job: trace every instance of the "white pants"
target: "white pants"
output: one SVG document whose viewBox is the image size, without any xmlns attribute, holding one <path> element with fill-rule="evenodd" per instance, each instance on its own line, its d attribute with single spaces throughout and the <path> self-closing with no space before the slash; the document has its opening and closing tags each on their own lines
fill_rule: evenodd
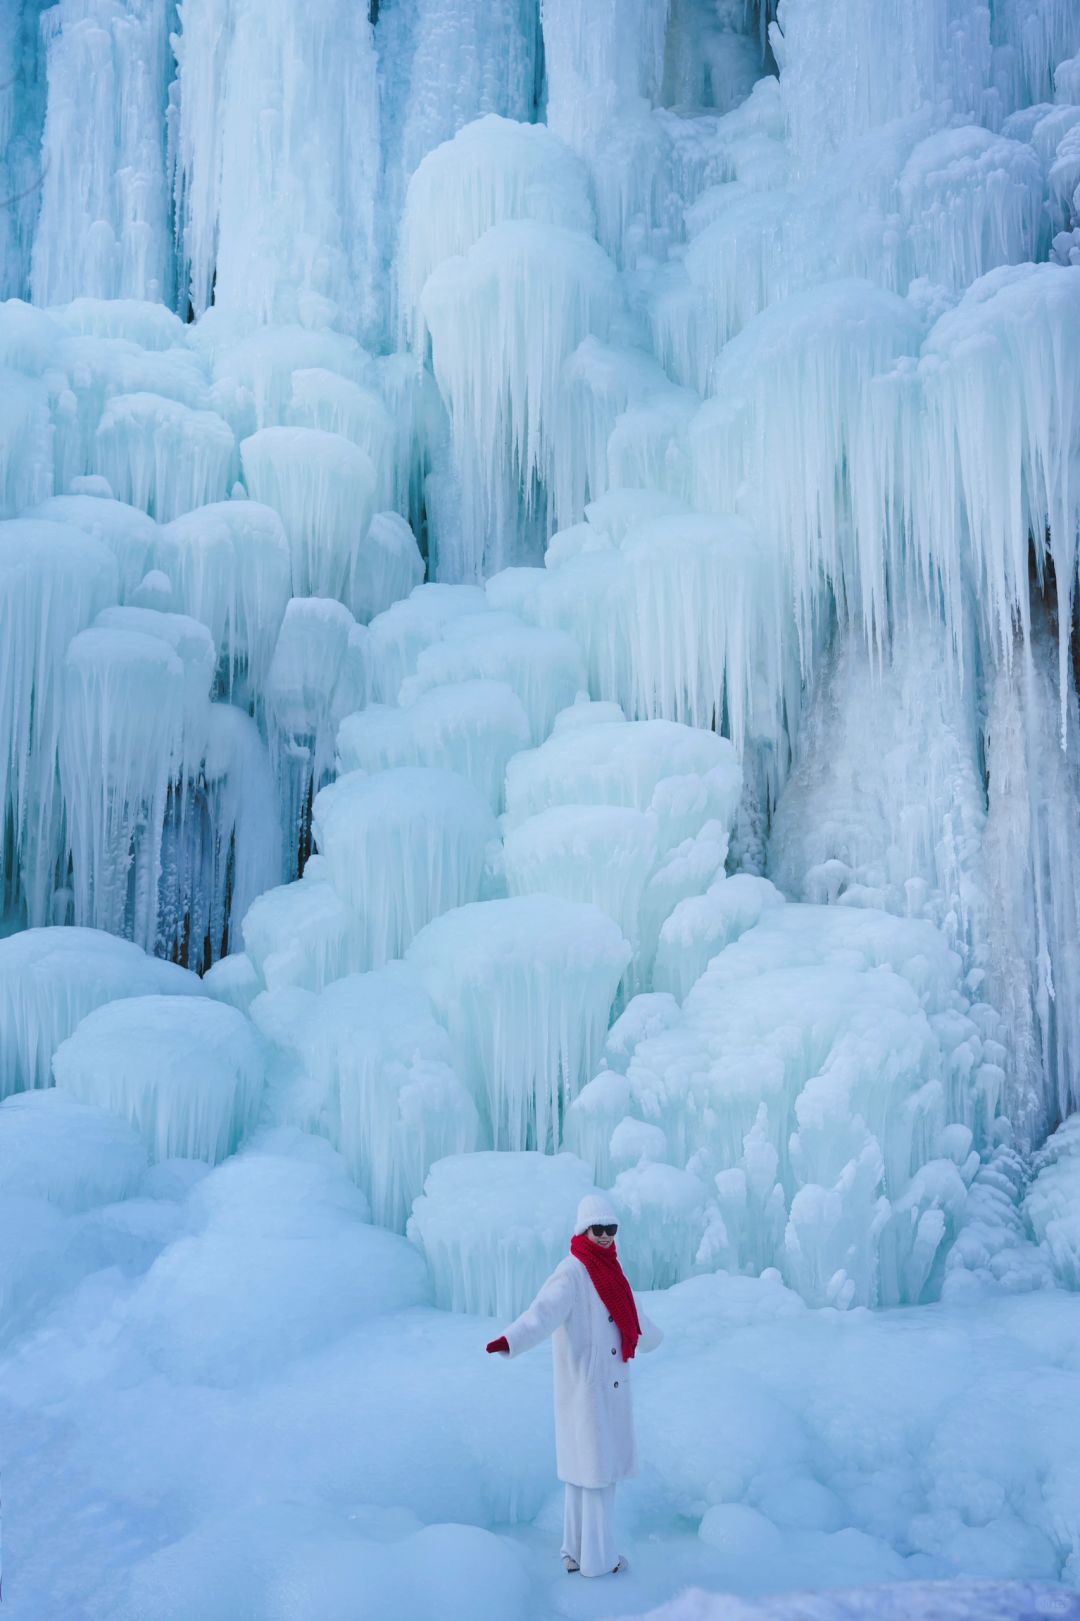
<svg viewBox="0 0 1080 1621">
<path fill-rule="evenodd" d="M 582 1576 L 595 1577 L 612 1573 L 619 1557 L 614 1542 L 613 1517 L 615 1484 L 599 1488 L 586 1488 L 566 1483 L 565 1490 L 564 1533 L 562 1552 L 578 1563 Z"/>
</svg>

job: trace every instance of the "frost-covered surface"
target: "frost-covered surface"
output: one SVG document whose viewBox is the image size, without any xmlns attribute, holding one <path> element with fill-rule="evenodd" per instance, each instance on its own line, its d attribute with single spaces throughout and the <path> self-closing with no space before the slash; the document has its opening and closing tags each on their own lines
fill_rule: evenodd
<svg viewBox="0 0 1080 1621">
<path fill-rule="evenodd" d="M 895 1588 L 883 1584 L 870 1588 L 853 1588 L 819 1594 L 789 1593 L 774 1602 L 751 1603 L 694 1590 L 648 1613 L 648 1621 L 853 1621 L 857 1618 L 872 1616 L 884 1621 L 923 1621 L 932 1616 L 937 1621 L 1039 1621 L 1046 1616 L 1072 1617 L 1080 1611 L 1080 1600 L 1042 1583 L 960 1582 L 954 1584 L 913 1583 Z"/>
<path fill-rule="evenodd" d="M 1080 537 L 1080 10 L 1062 0 L 320 0 L 67 0 L 0 7 L 0 917 L 0 1391 L 9 1606 L 16 1617 L 551 1621 L 554 1617 L 926 1614 L 1067 1614 L 1079 1577 L 1074 1291 L 1080 1284 L 1080 800 L 1075 588 Z M 638 1380 L 643 1476 L 618 1496 L 630 1575 L 591 1586 L 559 1571 L 545 1354 L 507 1368 L 481 1349 L 563 1253 L 577 1196 L 596 1185 L 615 1202 L 626 1268 L 667 1337 Z"/>
</svg>

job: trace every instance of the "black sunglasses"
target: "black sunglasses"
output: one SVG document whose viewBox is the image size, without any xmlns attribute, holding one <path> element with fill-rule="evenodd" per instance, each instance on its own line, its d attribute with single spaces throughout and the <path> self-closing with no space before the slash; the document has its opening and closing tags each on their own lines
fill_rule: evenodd
<svg viewBox="0 0 1080 1621">
<path fill-rule="evenodd" d="M 617 1231 L 617 1223 L 607 1224 L 595 1224 L 591 1225 L 589 1230 L 595 1237 L 606 1236 L 614 1237 Z"/>
</svg>

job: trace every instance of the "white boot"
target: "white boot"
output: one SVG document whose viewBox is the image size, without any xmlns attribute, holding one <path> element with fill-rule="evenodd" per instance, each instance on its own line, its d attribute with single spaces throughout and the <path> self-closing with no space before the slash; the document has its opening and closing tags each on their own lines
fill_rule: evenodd
<svg viewBox="0 0 1080 1621">
<path fill-rule="evenodd" d="M 568 1554 L 563 1554 L 563 1560 L 564 1568 L 568 1574 L 578 1573 L 581 1570 L 579 1564 Z"/>
</svg>

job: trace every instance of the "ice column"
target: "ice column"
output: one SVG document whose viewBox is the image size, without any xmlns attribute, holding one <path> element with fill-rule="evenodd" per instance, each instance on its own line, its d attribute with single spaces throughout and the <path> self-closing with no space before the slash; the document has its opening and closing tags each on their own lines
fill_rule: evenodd
<svg viewBox="0 0 1080 1621">
<path fill-rule="evenodd" d="M 605 335 L 615 293 L 615 268 L 596 243 L 583 234 L 520 219 L 491 227 L 465 255 L 443 261 L 427 280 L 420 303 L 431 334 L 434 372 L 449 411 L 464 495 L 464 534 L 478 537 L 453 571 L 464 579 L 515 560 L 512 536 L 531 523 L 544 541 L 549 533 L 547 481 L 551 478 L 560 375 L 565 359 L 589 332 Z"/>
<path fill-rule="evenodd" d="M 195 1157 L 215 1164 L 233 1152 L 254 1121 L 264 1079 L 264 1052 L 253 1027 L 238 1010 L 207 998 L 185 1001 L 169 996 L 135 996 L 99 1007 L 85 1018 L 53 1056 L 55 1082 L 79 1101 L 100 1106 L 129 1120 L 141 1136 L 152 1160 Z"/>
<path fill-rule="evenodd" d="M 184 291 L 199 315 L 212 295 L 216 308 L 263 323 L 291 321 L 356 330 L 372 325 L 375 310 L 374 213 L 379 156 L 379 118 L 374 41 L 366 7 L 335 0 L 299 7 L 287 1 L 237 0 L 224 15 L 222 5 L 188 0 L 180 7 L 177 185 L 183 261 L 191 281 Z"/>
<path fill-rule="evenodd" d="M 452 771 L 402 766 L 375 773 L 351 772 L 320 791 L 311 814 L 314 837 L 334 888 L 361 918 L 364 966 L 377 967 L 401 955 L 414 936 L 434 917 L 479 897 L 485 868 L 499 837 L 496 821 L 480 792 Z"/>
<path fill-rule="evenodd" d="M 72 864 L 75 923 L 95 925 L 132 938 L 151 952 L 157 943 L 158 903 L 162 836 L 170 787 L 181 762 L 184 714 L 184 668 L 180 658 L 159 638 L 133 630 L 101 628 L 84 631 L 71 643 L 66 660 L 60 763 Z"/>
<path fill-rule="evenodd" d="M 470 1151 L 476 1144 L 478 1121 L 474 1103 L 452 1068 L 448 1034 L 438 1023 L 424 990 L 400 963 L 377 972 L 352 975 L 328 987 L 320 997 L 304 1040 L 305 1065 L 321 1095 L 321 1123 L 370 1200 L 374 1221 L 403 1232 L 414 1199 L 419 1195 L 431 1165 L 445 1156 Z"/>
<path fill-rule="evenodd" d="M 168 33 L 170 9 L 165 0 L 64 0 L 43 12 L 48 93 L 43 141 L 41 206 L 33 248 L 31 283 L 35 303 L 60 304 L 80 295 L 108 298 L 130 297 L 171 303 L 174 282 L 165 163 L 165 136 L 170 60 Z"/>
<path fill-rule="evenodd" d="M 375 471 L 368 454 L 339 434 L 301 427 L 268 427 L 245 439 L 240 447 L 250 495 L 281 513 L 292 551 L 292 587 L 294 595 L 345 598 L 356 557 L 372 518 L 376 483 Z"/>
<path fill-rule="evenodd" d="M 378 33 L 387 104 L 394 114 L 385 120 L 387 227 L 392 233 L 400 217 L 404 188 L 425 155 L 483 114 L 527 122 L 536 115 L 542 65 L 538 0 L 382 0 Z"/>
<path fill-rule="evenodd" d="M 337 728 L 344 716 L 365 705 L 368 695 L 368 667 L 365 649 L 367 634 L 340 602 L 315 597 L 293 598 L 288 604 L 272 658 L 266 686 L 266 714 L 271 763 L 278 786 L 281 826 L 284 840 L 282 877 L 292 878 L 302 869 L 310 848 L 311 808 L 314 797 L 331 774 Z"/>
<path fill-rule="evenodd" d="M 419 975 L 451 1037 L 455 1068 L 478 1103 L 485 1140 L 497 1149 L 559 1148 L 564 1111 L 595 1067 L 615 992 L 631 951 L 613 921 L 595 906 L 539 895 L 471 904 L 437 918 L 418 934 L 405 955 Z"/>
<path fill-rule="evenodd" d="M 650 225 L 655 212 L 664 150 L 663 132 L 652 116 L 652 103 L 658 100 L 663 79 L 665 46 L 670 0 L 601 0 L 584 7 L 571 0 L 544 0 L 543 17 L 549 127 L 585 159 L 590 168 L 599 223 L 599 239 L 608 252 L 621 259 L 629 224 L 641 214 Z"/>
<path fill-rule="evenodd" d="M 62 828 L 57 776 L 57 754 L 63 709 L 63 660 L 68 644 L 117 593 L 116 562 L 103 545 L 71 527 L 42 520 L 15 520 L 0 524 L 0 798 L 6 829 L 2 869 L 5 907 L 22 903 L 31 926 L 51 921 L 50 908 L 62 853 Z"/>
<path fill-rule="evenodd" d="M 61 926 L 22 930 L 0 941 L 0 1095 L 50 1086 L 52 1054 L 86 1015 L 99 1006 L 127 996 L 161 995 L 198 996 L 203 991 L 199 978 L 178 966 L 146 955 L 137 945 L 96 930 Z"/>
</svg>

